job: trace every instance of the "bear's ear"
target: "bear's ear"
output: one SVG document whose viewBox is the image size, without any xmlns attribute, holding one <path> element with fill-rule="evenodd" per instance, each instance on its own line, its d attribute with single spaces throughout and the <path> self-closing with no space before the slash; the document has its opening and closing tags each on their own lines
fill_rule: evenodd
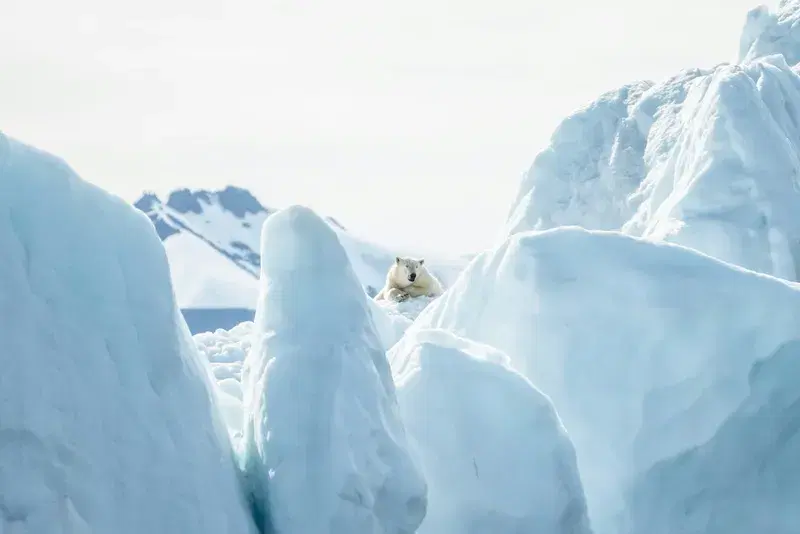
<svg viewBox="0 0 800 534">
<path fill-rule="evenodd" d="M 419 265 L 423 265 L 425 261 L 424 258 L 419 260 Z"/>
<path fill-rule="evenodd" d="M 399 264 L 401 260 L 401 258 L 400 257 L 396 257 L 395 260 L 397 264 Z"/>
</svg>

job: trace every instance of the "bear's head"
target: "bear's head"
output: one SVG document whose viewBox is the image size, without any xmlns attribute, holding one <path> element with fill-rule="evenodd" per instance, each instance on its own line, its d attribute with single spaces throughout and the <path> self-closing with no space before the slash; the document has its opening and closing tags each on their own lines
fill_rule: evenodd
<svg viewBox="0 0 800 534">
<path fill-rule="evenodd" d="M 424 269 L 424 259 L 419 259 L 419 260 L 410 258 L 396 257 L 395 262 L 394 271 L 395 281 L 400 285 L 411 285 L 416 281 L 417 277 Z"/>
</svg>

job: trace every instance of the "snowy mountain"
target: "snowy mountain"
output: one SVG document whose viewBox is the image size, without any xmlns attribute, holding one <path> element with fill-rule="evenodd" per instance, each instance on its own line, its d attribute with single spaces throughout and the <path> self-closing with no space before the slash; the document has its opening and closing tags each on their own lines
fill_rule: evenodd
<svg viewBox="0 0 800 534">
<path fill-rule="evenodd" d="M 166 203 L 150 192 L 134 203 L 136 207 L 148 215 L 167 251 L 177 300 L 193 333 L 230 328 L 244 321 L 252 321 L 258 292 L 257 288 L 261 258 L 259 251 L 260 234 L 263 222 L 277 210 L 263 206 L 249 191 L 231 186 L 219 191 L 180 189 L 169 194 Z M 350 233 L 335 219 L 328 217 L 326 221 L 336 234 L 346 251 L 358 278 L 367 293 L 372 296 L 382 287 L 387 270 L 397 254 L 379 245 L 368 242 Z M 452 281 L 466 263 L 464 258 L 448 261 L 435 258 L 429 261 L 434 272 L 447 281 Z"/>
</svg>

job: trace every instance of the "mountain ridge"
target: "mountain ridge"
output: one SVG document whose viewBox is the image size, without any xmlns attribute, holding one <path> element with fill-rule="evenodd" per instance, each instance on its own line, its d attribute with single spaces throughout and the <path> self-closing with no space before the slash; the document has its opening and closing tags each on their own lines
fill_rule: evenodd
<svg viewBox="0 0 800 534">
<path fill-rule="evenodd" d="M 178 303 L 193 333 L 219 328 L 229 329 L 245 320 L 251 320 L 254 314 L 261 261 L 261 228 L 266 219 L 281 210 L 264 205 L 249 190 L 233 185 L 216 190 L 181 188 L 169 192 L 165 201 L 153 191 L 146 191 L 133 205 L 148 216 L 167 251 Z M 327 216 L 323 219 L 334 231 L 345 249 L 366 295 L 374 296 L 383 284 L 386 271 L 397 255 L 381 245 L 357 237 L 335 218 Z M 449 284 L 467 263 L 469 256 L 449 260 L 433 259 L 428 262 L 434 272 Z"/>
</svg>

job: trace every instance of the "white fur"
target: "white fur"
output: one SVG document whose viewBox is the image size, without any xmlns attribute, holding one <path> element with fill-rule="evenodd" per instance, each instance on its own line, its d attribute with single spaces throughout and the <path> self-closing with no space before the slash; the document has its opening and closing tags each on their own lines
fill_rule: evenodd
<svg viewBox="0 0 800 534">
<path fill-rule="evenodd" d="M 419 260 L 397 257 L 394 263 L 389 269 L 383 289 L 375 296 L 373 300 L 386 300 L 403 301 L 411 297 L 418 297 L 422 296 L 437 297 L 443 293 L 442 285 L 437 278 L 430 273 L 424 265 L 424 259 Z M 416 278 L 412 281 L 409 276 L 416 273 Z"/>
</svg>

